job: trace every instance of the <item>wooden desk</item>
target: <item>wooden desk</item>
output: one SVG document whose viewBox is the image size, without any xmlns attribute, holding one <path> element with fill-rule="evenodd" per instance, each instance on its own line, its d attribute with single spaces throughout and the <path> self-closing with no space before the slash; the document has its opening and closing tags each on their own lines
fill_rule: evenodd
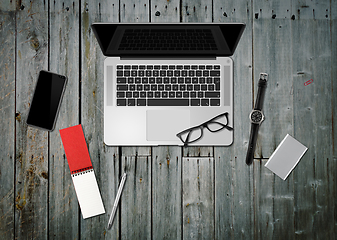
<svg viewBox="0 0 337 240">
<path fill-rule="evenodd" d="M 337 239 L 337 185 L 336 181 L 337 121 L 337 40 L 337 1 L 289 1 L 237 0 L 221 1 L 192 0 L 82 1 L 7 1 L 0 2 L 0 136 L 0 185 L 0 239 L 222 239 Z M 108 147 L 103 142 L 103 57 L 90 26 L 94 22 L 120 22 L 245 22 L 247 26 L 233 58 L 235 65 L 234 145 L 228 147 Z M 58 130 L 82 123 L 85 135 L 107 214 L 86 220 L 82 219 Z M 43 69 L 67 75 L 69 79 L 55 131 L 49 133 L 27 127 L 25 123 L 38 72 Z M 287 132 L 310 148 L 285 182 L 263 166 Z M 260 129 L 254 163 L 251 167 L 244 164 L 250 127 L 248 117 L 256 96 L 259 72 L 270 73 L 264 106 L 266 119 Z M 121 174 L 124 170 L 129 173 L 118 212 L 112 231 L 105 231 Z M 304 85 L 311 78 L 312 84 Z"/>
</svg>

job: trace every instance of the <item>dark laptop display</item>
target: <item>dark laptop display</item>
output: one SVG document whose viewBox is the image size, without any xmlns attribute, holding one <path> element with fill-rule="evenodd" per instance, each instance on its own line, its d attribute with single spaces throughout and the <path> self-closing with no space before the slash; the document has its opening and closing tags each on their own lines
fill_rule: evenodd
<svg viewBox="0 0 337 240">
<path fill-rule="evenodd" d="M 236 23 L 230 24 L 226 23 L 212 24 L 123 24 L 104 24 L 96 23 L 91 26 L 105 56 L 144 56 L 144 54 L 151 56 L 161 56 L 165 55 L 172 56 L 190 55 L 195 56 L 232 56 L 245 27 L 245 24 Z"/>
</svg>

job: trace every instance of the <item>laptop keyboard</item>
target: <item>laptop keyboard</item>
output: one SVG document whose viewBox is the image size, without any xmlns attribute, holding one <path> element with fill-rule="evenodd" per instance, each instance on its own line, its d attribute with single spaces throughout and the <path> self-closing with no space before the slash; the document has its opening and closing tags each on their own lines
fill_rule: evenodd
<svg viewBox="0 0 337 240">
<path fill-rule="evenodd" d="M 117 95 L 117 106 L 220 106 L 220 65 L 117 65 Z"/>
<path fill-rule="evenodd" d="M 215 42 L 211 29 L 126 29 L 119 47 L 118 50 L 162 50 L 203 50 L 207 51 L 212 50 L 216 50 L 218 49 Z"/>
</svg>

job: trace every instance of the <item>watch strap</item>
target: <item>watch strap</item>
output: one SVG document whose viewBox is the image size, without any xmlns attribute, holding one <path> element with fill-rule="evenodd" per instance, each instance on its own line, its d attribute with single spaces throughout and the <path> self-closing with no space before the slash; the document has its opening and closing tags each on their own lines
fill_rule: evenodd
<svg viewBox="0 0 337 240">
<path fill-rule="evenodd" d="M 258 124 L 253 124 L 252 122 L 251 127 L 250 136 L 247 153 L 246 158 L 246 164 L 249 165 L 253 162 L 254 155 L 255 149 L 258 133 L 258 132 L 260 125 Z"/>
<path fill-rule="evenodd" d="M 255 109 L 260 110 L 262 110 L 264 100 L 265 92 L 267 85 L 267 79 L 268 75 L 264 73 L 262 73 L 261 72 L 260 77 L 258 84 L 258 90 L 257 97 L 254 110 Z"/>
</svg>

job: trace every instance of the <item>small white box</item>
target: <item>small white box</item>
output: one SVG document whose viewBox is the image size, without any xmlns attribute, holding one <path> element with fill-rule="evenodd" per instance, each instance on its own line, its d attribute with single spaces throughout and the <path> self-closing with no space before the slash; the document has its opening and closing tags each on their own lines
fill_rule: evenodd
<svg viewBox="0 0 337 240">
<path fill-rule="evenodd" d="M 287 134 L 278 146 L 269 159 L 265 165 L 269 169 L 281 178 L 285 180 L 298 163 L 307 150 L 308 148 L 288 134 Z"/>
</svg>

